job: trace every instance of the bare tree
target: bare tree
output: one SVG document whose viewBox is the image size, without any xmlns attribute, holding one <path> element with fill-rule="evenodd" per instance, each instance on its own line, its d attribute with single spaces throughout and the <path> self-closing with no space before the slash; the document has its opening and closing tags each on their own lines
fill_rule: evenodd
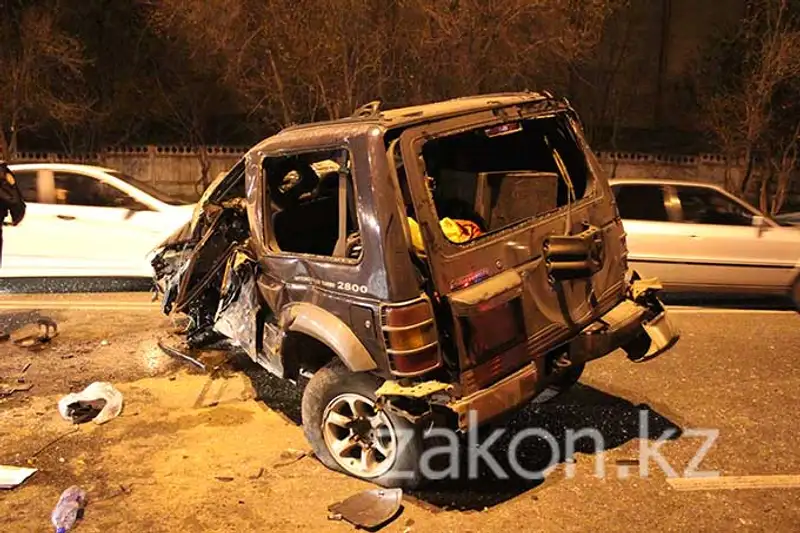
<svg viewBox="0 0 800 533">
<path fill-rule="evenodd" d="M 800 4 L 795 0 L 749 0 L 746 14 L 733 38 L 722 42 L 709 61 L 712 68 L 700 71 L 701 112 L 707 127 L 715 136 L 726 157 L 733 158 L 743 154 L 745 166 L 743 176 L 734 189 L 741 194 L 748 194 L 754 175 L 758 177 L 758 189 L 763 207 L 767 207 L 771 180 L 779 175 L 789 176 L 785 170 L 775 171 L 794 161 L 792 136 L 796 137 L 796 124 L 780 125 L 788 118 L 777 112 L 782 100 L 800 97 L 797 92 L 787 93 L 784 89 L 800 78 Z M 776 208 L 782 201 L 773 204 Z"/>
<path fill-rule="evenodd" d="M 271 0 L 234 2 L 230 0 L 164 0 L 153 7 L 164 31 L 190 41 L 195 59 L 221 62 L 226 82 L 250 102 L 251 111 L 278 118 L 281 124 L 323 118 L 335 118 L 352 113 L 356 107 L 376 98 L 391 104 L 406 104 L 447 97 L 509 89 L 562 88 L 571 64 L 592 49 L 599 40 L 605 19 L 623 0 L 562 1 L 558 0 L 455 0 L 447 3 L 430 0 Z"/>
<path fill-rule="evenodd" d="M 79 98 L 74 89 L 80 85 L 81 70 L 85 63 L 80 43 L 60 28 L 58 3 L 28 5 L 24 2 L 12 2 L 0 16 L 0 70 L 3 74 L 2 98 L 0 98 L 0 157 L 11 159 L 15 156 L 18 148 L 18 136 L 22 132 L 50 119 L 65 124 L 76 123 L 83 119 L 91 105 Z"/>
</svg>

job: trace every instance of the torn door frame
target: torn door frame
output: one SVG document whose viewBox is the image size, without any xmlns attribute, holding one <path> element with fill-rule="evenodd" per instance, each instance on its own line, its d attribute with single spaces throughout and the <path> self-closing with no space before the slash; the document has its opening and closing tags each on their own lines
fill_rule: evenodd
<svg viewBox="0 0 800 533">
<path fill-rule="evenodd" d="M 259 300 L 256 279 L 258 269 L 257 262 L 246 245 L 240 245 L 232 249 L 227 259 L 222 284 L 219 303 L 214 318 L 213 329 L 228 338 L 233 345 L 241 348 L 252 359 L 256 362 L 260 349 L 260 330 L 263 324 L 262 313 L 262 304 Z"/>
<path fill-rule="evenodd" d="M 310 302 L 304 301 L 288 303 L 281 307 L 277 320 L 268 320 L 269 316 L 275 317 L 274 309 L 260 297 L 258 286 L 260 267 L 249 246 L 245 244 L 234 249 L 227 260 L 219 305 L 214 320 L 214 330 L 232 340 L 232 344 L 243 349 L 252 360 L 262 364 L 272 373 L 284 378 L 287 367 L 294 366 L 295 361 L 287 361 L 284 342 L 289 333 L 299 333 L 315 339 L 331 349 L 338 358 L 354 373 L 378 369 L 376 362 L 349 326 L 337 316 Z"/>
</svg>

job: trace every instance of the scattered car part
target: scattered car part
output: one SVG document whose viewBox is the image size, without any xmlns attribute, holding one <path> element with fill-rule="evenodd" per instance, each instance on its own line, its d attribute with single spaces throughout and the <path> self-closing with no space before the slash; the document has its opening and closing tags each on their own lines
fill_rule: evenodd
<svg viewBox="0 0 800 533">
<path fill-rule="evenodd" d="M 53 320 L 45 317 L 37 318 L 36 324 L 40 327 L 38 334 L 30 335 L 13 340 L 15 345 L 26 348 L 33 351 L 37 351 L 42 349 L 54 338 L 58 335 L 58 324 Z"/>
<path fill-rule="evenodd" d="M 79 431 L 79 428 L 74 428 L 50 440 L 46 443 L 38 448 L 30 457 L 29 462 L 33 461 L 34 459 L 47 449 L 64 438 L 70 435 Z"/>
<path fill-rule="evenodd" d="M 34 468 L 20 467 L 4 465 L 0 465 L 0 489 L 13 489 L 21 484 L 38 470 Z"/>
<path fill-rule="evenodd" d="M 333 520 L 344 520 L 358 527 L 373 530 L 382 526 L 397 516 L 400 510 L 403 496 L 402 489 L 373 489 L 358 493 L 328 507 L 330 513 L 329 518 Z"/>
<path fill-rule="evenodd" d="M 0 398 L 4 397 L 9 396 L 17 392 L 24 392 L 30 390 L 34 385 L 29 383 L 25 384 L 19 385 L 21 384 L 14 385 L 9 388 L 5 389 L 0 388 Z"/>
<path fill-rule="evenodd" d="M 58 405 L 59 412 L 64 419 L 78 424 L 90 420 L 99 425 L 105 423 L 119 415 L 123 406 L 123 398 L 121 393 L 108 382 L 94 382 L 79 393 L 71 393 L 59 400 Z"/>
<path fill-rule="evenodd" d="M 160 339 L 157 343 L 158 347 L 166 354 L 172 357 L 182 359 L 196 366 L 205 372 L 207 370 L 206 365 L 197 359 L 192 357 L 184 352 L 175 347 L 167 345 L 164 341 L 164 339 Z"/>
<path fill-rule="evenodd" d="M 800 227 L 800 212 L 789 212 L 777 215 L 774 217 L 776 221 L 785 226 L 789 226 Z"/>
<path fill-rule="evenodd" d="M 262 477 L 263 474 L 265 469 L 263 467 L 259 467 L 259 469 L 253 474 L 248 476 L 248 479 L 252 480 L 256 480 Z"/>
<path fill-rule="evenodd" d="M 288 466 L 297 462 L 308 456 L 311 452 L 303 450 L 288 449 L 280 453 L 280 461 L 276 462 L 273 466 L 273 468 L 279 468 L 283 467 Z"/>
</svg>

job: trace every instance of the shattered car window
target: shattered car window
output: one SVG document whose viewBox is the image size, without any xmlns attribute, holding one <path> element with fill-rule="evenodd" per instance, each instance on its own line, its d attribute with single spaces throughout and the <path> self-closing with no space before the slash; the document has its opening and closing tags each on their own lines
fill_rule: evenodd
<svg viewBox="0 0 800 533">
<path fill-rule="evenodd" d="M 547 213 L 588 196 L 592 182 L 592 173 L 574 131 L 565 116 L 550 116 L 478 128 L 428 141 L 422 148 L 426 172 L 426 184 L 441 223 L 441 229 L 451 242 L 464 242 Z"/>
<path fill-rule="evenodd" d="M 266 157 L 263 166 L 269 195 L 272 247 L 275 251 L 357 259 L 361 253 L 354 189 L 350 166 L 351 159 L 346 149 L 339 149 L 277 157 Z"/>
</svg>

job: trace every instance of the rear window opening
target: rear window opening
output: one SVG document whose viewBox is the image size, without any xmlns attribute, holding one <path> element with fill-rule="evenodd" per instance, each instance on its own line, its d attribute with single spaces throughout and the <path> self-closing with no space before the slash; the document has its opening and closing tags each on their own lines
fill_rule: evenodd
<svg viewBox="0 0 800 533">
<path fill-rule="evenodd" d="M 565 115 L 509 122 L 489 127 L 482 127 L 425 142 L 422 153 L 426 171 L 426 181 L 444 234 L 453 242 L 465 242 L 551 212 L 588 196 L 591 189 L 591 172 L 582 147 Z"/>
</svg>

